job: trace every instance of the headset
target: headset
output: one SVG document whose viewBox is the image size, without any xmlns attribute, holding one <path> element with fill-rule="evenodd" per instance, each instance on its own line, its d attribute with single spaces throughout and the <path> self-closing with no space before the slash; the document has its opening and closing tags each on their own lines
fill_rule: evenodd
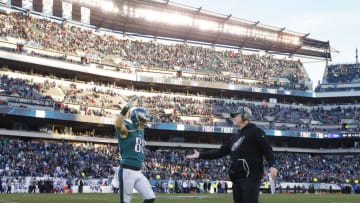
<svg viewBox="0 0 360 203">
<path fill-rule="evenodd" d="M 241 116 L 243 121 L 248 120 L 249 120 L 249 119 L 252 115 L 252 113 L 250 109 L 247 107 L 243 106 L 238 108 L 240 109 L 238 110 L 239 114 L 243 115 Z"/>
</svg>

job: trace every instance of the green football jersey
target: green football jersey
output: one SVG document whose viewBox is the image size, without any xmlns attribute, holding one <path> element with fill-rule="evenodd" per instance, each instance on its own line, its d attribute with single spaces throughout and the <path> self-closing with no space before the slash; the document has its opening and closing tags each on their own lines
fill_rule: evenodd
<svg viewBox="0 0 360 203">
<path fill-rule="evenodd" d="M 118 138 L 118 142 L 120 150 L 121 158 L 122 156 L 121 164 L 134 167 L 141 168 L 143 163 L 144 155 L 144 148 L 145 144 L 144 137 L 144 131 L 142 130 L 138 130 L 130 121 L 124 120 L 124 124 L 129 131 L 128 136 L 125 140 L 121 138 L 119 133 L 117 131 L 116 133 Z"/>
</svg>

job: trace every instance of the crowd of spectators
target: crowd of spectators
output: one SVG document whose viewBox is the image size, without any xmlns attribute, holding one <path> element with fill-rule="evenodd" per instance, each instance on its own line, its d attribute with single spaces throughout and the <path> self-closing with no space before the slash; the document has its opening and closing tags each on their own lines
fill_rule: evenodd
<svg viewBox="0 0 360 203">
<path fill-rule="evenodd" d="M 326 79 L 327 83 L 345 83 L 360 82 L 360 64 L 338 64 L 336 65 L 331 65 L 327 67 L 327 72 Z"/>
<path fill-rule="evenodd" d="M 312 183 L 316 177 L 316 182 L 325 183 L 334 183 L 336 184 L 345 183 L 348 178 L 352 181 L 360 179 L 360 170 L 359 159 L 357 155 L 321 154 L 298 153 L 284 152 L 275 152 L 276 168 L 279 168 L 278 180 L 282 182 L 300 182 Z M 214 160 L 188 160 L 183 158 L 186 151 L 172 150 L 169 151 L 165 150 L 164 151 L 148 152 L 146 155 L 145 166 L 146 166 L 144 171 L 147 176 L 155 180 L 156 175 L 160 174 L 161 179 L 170 179 L 175 180 L 180 179 L 187 179 L 191 180 L 196 179 L 225 180 L 229 180 L 227 176 L 231 161 L 228 157 L 221 158 Z M 175 162 L 178 166 L 174 166 Z"/>
<path fill-rule="evenodd" d="M 148 149 L 145 153 L 144 168 L 144 174 L 151 179 L 156 179 L 156 175 L 160 175 L 160 179 L 184 180 L 196 180 L 200 179 L 221 180 L 228 180 L 227 175 L 231 160 L 230 157 L 227 157 L 214 160 L 194 160 L 186 159 L 184 155 L 188 152 L 184 150 L 168 150 L 148 151 Z"/>
<path fill-rule="evenodd" d="M 335 65 L 331 65 L 327 67 L 327 71 L 325 73 L 325 79 L 323 84 L 319 83 L 317 87 L 315 89 L 316 92 L 324 92 L 345 91 L 359 91 L 360 87 L 354 86 L 349 85 L 349 84 L 354 83 L 359 83 L 360 81 L 360 64 L 339 64 Z"/>
<path fill-rule="evenodd" d="M 345 183 L 347 178 L 352 182 L 355 180 L 359 180 L 360 174 L 359 155 L 344 155 L 334 154 L 330 155 L 324 154 L 293 153 L 278 152 L 275 155 L 276 164 L 279 171 L 279 179 L 282 180 L 292 182 L 312 182 L 317 179 L 320 183 Z"/>
<path fill-rule="evenodd" d="M 126 61 L 138 66 L 171 70 L 180 70 L 209 74 L 204 77 L 195 76 L 181 78 L 193 80 L 230 82 L 241 85 L 242 81 L 232 80 L 224 75 L 225 72 L 238 77 L 261 80 L 255 85 L 261 87 L 282 87 L 292 89 L 306 89 L 302 82 L 308 80 L 300 61 L 277 59 L 270 56 L 248 55 L 231 51 L 216 51 L 215 49 L 183 44 L 167 45 L 155 42 L 123 39 L 72 26 L 60 24 L 53 21 L 28 16 L 22 13 L 0 14 L 0 36 L 17 38 L 25 40 L 40 48 L 60 52 L 66 55 L 82 56 L 108 64 L 120 66 Z M 342 119 L 352 119 L 356 122 L 360 120 L 360 107 L 337 107 L 326 109 L 320 106 L 315 108 L 297 107 L 287 107 L 280 105 L 256 104 L 252 102 L 245 103 L 214 98 L 178 97 L 161 94 L 154 96 L 140 96 L 138 105 L 149 110 L 152 122 L 205 125 L 227 125 L 227 114 L 242 105 L 248 106 L 253 112 L 253 121 L 270 121 L 274 123 L 296 123 L 298 128 L 310 129 L 310 125 L 298 123 L 302 119 L 320 122 L 324 124 L 341 124 Z M 91 145 L 79 146 L 63 143 L 51 143 L 23 141 L 1 137 L 0 142 L 0 176 L 20 177 L 25 176 L 78 177 L 105 178 L 113 175 L 113 167 L 119 164 L 118 146 L 106 145 L 97 148 Z M 80 88 L 75 82 L 68 86 L 47 80 L 43 82 L 9 77 L 3 73 L 0 78 L 0 94 L 14 98 L 30 98 L 33 104 L 51 106 L 57 111 L 94 116 L 114 116 L 110 109 L 120 110 L 124 102 L 118 89 Z M 311 182 L 316 178 L 322 183 L 344 183 L 346 179 L 360 179 L 360 161 L 357 155 L 323 155 L 288 153 L 276 153 L 276 166 L 279 170 L 280 181 L 299 182 Z M 229 157 L 212 160 L 189 160 L 184 158 L 187 151 L 181 150 L 161 150 L 155 151 L 145 150 L 144 173 L 149 179 L 161 179 L 184 180 L 228 180 L 227 176 L 230 162 Z M 329 66 L 326 81 L 330 83 L 351 83 L 360 77 L 359 65 L 349 64 Z M 57 88 L 65 95 L 60 102 L 55 102 L 49 90 Z M 280 84 L 272 81 L 285 77 L 290 83 Z M 187 120 L 186 117 L 199 117 L 198 120 L 191 119 Z M 80 108 L 70 107 L 76 105 Z M 11 103 L 15 100 L 7 100 Z M 270 128 L 275 128 L 273 124 Z"/>
<path fill-rule="evenodd" d="M 3 92 L 2 93 L 6 95 L 11 95 L 17 97 L 26 98 L 30 98 L 40 100 L 47 100 L 52 101 L 52 98 L 50 96 L 46 95 L 47 90 L 48 90 L 56 85 L 55 83 L 50 83 L 48 80 L 42 83 L 35 82 L 32 80 L 26 80 L 26 79 L 7 77 L 9 76 L 5 74 L 1 74 L 0 77 L 0 88 Z"/>
<path fill-rule="evenodd" d="M 113 168 L 118 166 L 119 162 L 119 151 L 117 145 L 104 145 L 95 147 L 94 145 L 90 144 L 79 146 L 58 142 L 49 143 L 38 141 L 22 141 L 6 137 L 0 137 L 0 177 L 11 177 L 16 178 L 28 176 L 38 177 L 73 178 L 108 178 L 112 177 L 114 173 Z M 293 182 L 313 182 L 315 177 L 321 183 L 345 183 L 346 179 L 357 180 L 360 178 L 360 161 L 357 155 L 348 154 L 344 155 L 334 154 L 316 154 L 281 152 L 275 152 L 276 168 L 279 169 L 278 181 Z M 223 180 L 229 180 L 228 176 L 228 172 L 231 162 L 230 157 L 225 157 L 213 160 L 193 159 L 186 159 L 185 155 L 192 152 L 187 150 L 177 149 L 164 149 L 153 151 L 146 149 L 143 170 L 145 176 L 152 180 L 208 180 L 212 181 Z"/>
<path fill-rule="evenodd" d="M 40 141 L 36 143 L 28 141 L 20 141 L 3 137 L 2 136 L 0 143 L 0 176 L 11 176 L 15 177 L 22 176 L 41 176 L 49 175 L 53 177 L 75 177 L 79 178 L 84 176 L 94 178 L 107 177 L 112 174 L 112 167 L 119 164 L 117 160 L 119 156 L 117 147 L 108 145 L 100 148 L 96 148 L 93 146 L 76 146 L 71 144 L 61 143 L 45 143 Z"/>
<path fill-rule="evenodd" d="M 213 48 L 208 48 L 183 44 L 168 45 L 152 41 L 148 42 L 137 40 L 132 40 L 120 38 L 110 35 L 100 34 L 94 31 L 87 29 L 56 22 L 48 19 L 33 16 L 29 16 L 25 13 L 0 14 L 0 36 L 20 39 L 42 49 L 55 51 L 65 54 L 62 58 L 66 59 L 68 55 L 84 57 L 90 61 L 98 61 L 103 64 L 110 64 L 120 67 L 127 66 L 128 63 L 147 68 L 154 69 L 178 70 L 211 74 L 211 76 L 205 77 L 199 77 L 195 76 L 191 79 L 226 81 L 237 84 L 242 82 L 225 79 L 225 75 L 230 75 L 234 77 L 261 80 L 268 80 L 267 82 L 261 81 L 257 83 L 263 87 L 281 87 L 293 89 L 307 90 L 303 83 L 309 80 L 300 61 L 282 59 L 278 59 L 271 56 L 261 56 L 257 54 L 248 55 L 231 51 L 218 51 Z M 281 77 L 286 79 L 290 82 L 279 82 Z"/>
<path fill-rule="evenodd" d="M 148 94 L 134 89 L 133 94 L 139 94 L 144 93 L 139 98 L 138 106 L 144 108 L 150 113 L 151 121 L 155 123 L 165 123 L 195 125 L 211 125 L 232 126 L 229 120 L 229 113 L 241 106 L 247 106 L 252 110 L 253 114 L 252 120 L 269 122 L 268 129 L 295 130 L 306 130 L 323 131 L 328 129 L 314 128 L 310 127 L 312 121 L 330 125 L 343 124 L 342 120 L 345 119 L 353 120 L 353 124 L 358 125 L 356 121 L 360 121 L 360 109 L 356 106 L 341 107 L 339 106 L 328 108 L 321 106 L 308 107 L 302 106 L 288 106 L 280 104 L 259 103 L 239 101 L 240 100 L 184 96 L 177 96 L 170 94 Z M 99 85 L 80 86 L 80 83 L 72 82 L 65 83 L 60 80 L 52 80 L 44 79 L 41 83 L 31 79 L 13 78 L 6 74 L 0 75 L 0 95 L 12 96 L 7 101 L 9 104 L 21 102 L 27 104 L 47 106 L 54 111 L 92 116 L 97 116 L 114 117 L 116 114 L 126 102 L 128 95 L 122 94 L 123 88 L 104 88 Z M 355 127 L 337 130 L 355 131 L 359 126 Z M 29 98 L 29 101 L 22 101 L 18 98 Z M 281 122 L 283 126 L 274 125 Z M 288 124 L 296 124 L 288 128 Z M 57 90 L 61 94 L 55 95 Z"/>
<path fill-rule="evenodd" d="M 5 193 L 9 194 L 14 193 L 55 193 L 59 194 L 70 193 L 72 192 L 72 185 L 78 185 L 78 193 L 83 193 L 83 186 L 85 181 L 81 177 L 80 179 L 76 178 L 76 179 L 60 177 L 55 177 L 48 175 L 46 175 L 41 177 L 37 176 L 38 177 L 22 176 L 8 176 L 0 177 L 0 190 L 1 194 Z M 108 185 L 106 180 L 105 185 L 101 179 L 96 183 L 92 183 L 95 181 L 88 182 L 88 184 L 93 193 L 98 192 L 100 188 L 100 184 L 106 186 Z"/>
</svg>

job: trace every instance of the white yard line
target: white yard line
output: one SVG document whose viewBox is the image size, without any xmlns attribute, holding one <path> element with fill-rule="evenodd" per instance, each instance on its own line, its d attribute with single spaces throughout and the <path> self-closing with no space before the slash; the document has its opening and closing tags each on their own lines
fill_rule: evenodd
<svg viewBox="0 0 360 203">
<path fill-rule="evenodd" d="M 20 202 L 6 200 L 0 200 L 0 202 L 7 203 L 18 203 Z"/>
</svg>

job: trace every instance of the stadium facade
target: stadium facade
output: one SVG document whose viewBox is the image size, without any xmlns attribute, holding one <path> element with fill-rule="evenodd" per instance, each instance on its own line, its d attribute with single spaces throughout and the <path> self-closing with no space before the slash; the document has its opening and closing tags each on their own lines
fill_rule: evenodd
<svg viewBox="0 0 360 203">
<path fill-rule="evenodd" d="M 360 115 L 357 64 L 327 66 L 324 81 L 313 92 L 311 80 L 300 61 L 283 57 L 288 56 L 314 57 L 331 60 L 330 43 L 309 38 L 309 34 L 302 34 L 253 22 L 238 19 L 184 6 L 166 1 L 117 1 L 112 3 L 99 1 L 93 4 L 85 1 L 53 1 L 53 6 L 50 13 L 44 15 L 48 1 L 25 1 L 13 0 L 10 5 L 6 0 L 0 10 L 1 33 L 0 42 L 0 105 L 0 136 L 4 140 L 38 143 L 65 143 L 75 145 L 116 146 L 117 140 L 114 136 L 114 119 L 130 96 L 136 95 L 140 97 L 139 104 L 150 112 L 152 120 L 145 133 L 149 151 L 164 151 L 217 148 L 236 133 L 229 120 L 229 112 L 241 105 L 248 106 L 253 112 L 252 122 L 262 127 L 268 136 L 274 150 L 282 159 L 288 153 L 328 158 L 328 156 L 355 157 L 360 153 Z M 353 183 L 360 178 L 360 174 L 357 170 L 342 177 L 338 174 L 325 178 L 321 170 L 313 169 L 308 180 L 320 179 L 324 183 L 333 184 Z M 264 50 L 266 55 L 244 52 Z M 1 165 L 2 173 L 6 175 L 6 162 Z M 96 10 L 101 3 L 108 5 Z M 286 168 L 279 172 L 286 174 Z M 288 177 L 287 181 L 297 181 Z"/>
</svg>

